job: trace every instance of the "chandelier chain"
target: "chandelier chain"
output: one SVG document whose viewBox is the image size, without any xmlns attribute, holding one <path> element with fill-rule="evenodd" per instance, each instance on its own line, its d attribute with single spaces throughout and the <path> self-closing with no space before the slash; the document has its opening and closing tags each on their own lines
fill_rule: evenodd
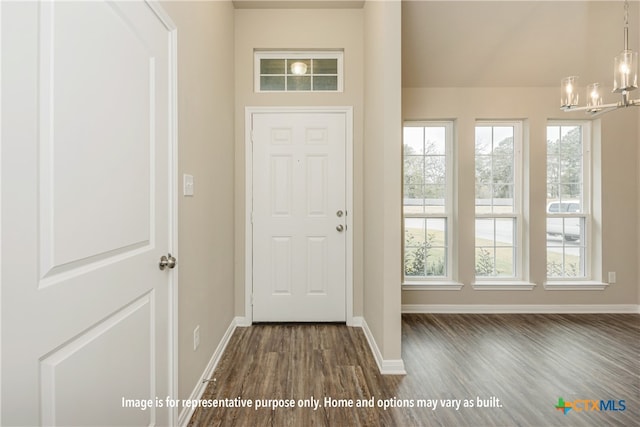
<svg viewBox="0 0 640 427">
<path fill-rule="evenodd" d="M 625 27 L 628 27 L 629 15 L 629 4 L 628 0 L 625 0 L 624 7 L 624 19 Z"/>
</svg>

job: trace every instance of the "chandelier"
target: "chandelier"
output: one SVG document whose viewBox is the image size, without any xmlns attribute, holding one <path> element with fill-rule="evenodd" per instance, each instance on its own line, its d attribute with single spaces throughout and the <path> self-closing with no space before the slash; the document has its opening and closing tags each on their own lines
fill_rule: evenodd
<svg viewBox="0 0 640 427">
<path fill-rule="evenodd" d="M 640 99 L 630 99 L 629 92 L 638 88 L 638 53 L 629 49 L 628 38 L 629 1 L 625 0 L 624 5 L 624 48 L 614 61 L 614 70 L 613 93 L 620 93 L 623 99 L 616 103 L 602 104 L 601 85 L 598 83 L 593 83 L 587 86 L 586 97 L 586 106 L 578 106 L 579 96 L 577 89 L 578 76 L 565 77 L 561 82 L 561 109 L 566 112 L 573 111 L 584 111 L 593 115 L 598 115 L 624 107 L 640 106 Z"/>
</svg>

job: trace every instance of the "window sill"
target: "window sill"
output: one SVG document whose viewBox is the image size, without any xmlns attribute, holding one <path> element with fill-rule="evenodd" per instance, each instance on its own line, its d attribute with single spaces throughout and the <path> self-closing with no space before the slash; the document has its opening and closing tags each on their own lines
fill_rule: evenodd
<svg viewBox="0 0 640 427">
<path fill-rule="evenodd" d="M 610 285 L 607 283 L 596 281 L 548 281 L 543 284 L 545 290 L 588 290 L 592 291 L 596 290 L 600 291 L 605 289 Z"/>
<path fill-rule="evenodd" d="M 457 291 L 461 290 L 464 285 L 458 282 L 445 280 L 440 281 L 426 281 L 404 282 L 402 286 L 402 291 Z"/>
<path fill-rule="evenodd" d="M 505 291 L 509 290 L 522 291 L 528 291 L 532 290 L 537 284 L 525 281 L 515 281 L 479 281 L 472 283 L 473 290 L 494 291 Z"/>
</svg>

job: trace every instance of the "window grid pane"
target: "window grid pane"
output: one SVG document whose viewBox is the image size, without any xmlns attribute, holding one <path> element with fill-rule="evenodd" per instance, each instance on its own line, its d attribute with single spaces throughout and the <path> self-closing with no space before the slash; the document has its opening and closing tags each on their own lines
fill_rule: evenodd
<svg viewBox="0 0 640 427">
<path fill-rule="evenodd" d="M 514 189 L 515 177 L 514 173 L 515 151 L 515 128 L 511 126 L 484 126 L 476 126 L 475 152 L 476 192 L 476 213 L 516 213 Z"/>
<path fill-rule="evenodd" d="M 586 258 L 585 217 L 577 217 L 547 217 L 547 276 L 554 279 L 563 278 L 586 278 Z"/>
<path fill-rule="evenodd" d="M 311 76 L 287 76 L 287 91 L 311 91 Z"/>
<path fill-rule="evenodd" d="M 260 62 L 260 71 L 261 75 L 281 75 L 285 74 L 286 64 L 284 59 L 262 59 Z"/>
<path fill-rule="evenodd" d="M 430 217 L 428 218 L 405 218 L 405 244 L 404 273 L 406 277 L 410 278 L 423 277 L 446 277 L 447 273 L 448 258 L 447 217 L 441 218 Z"/>
<path fill-rule="evenodd" d="M 577 125 L 569 126 L 549 126 L 547 133 L 547 203 L 570 201 L 581 203 L 583 199 L 583 156 L 582 127 Z"/>
<path fill-rule="evenodd" d="M 313 74 L 318 75 L 338 75 L 338 68 L 337 59 L 313 59 Z"/>
<path fill-rule="evenodd" d="M 427 213 L 432 214 L 442 214 L 446 212 L 446 197 L 448 185 L 447 180 L 447 162 L 445 146 L 446 142 L 446 131 L 444 127 L 422 127 L 408 126 L 403 129 L 404 147 L 403 177 L 404 189 L 404 214 L 411 214 Z"/>
<path fill-rule="evenodd" d="M 338 76 L 313 76 L 313 91 L 336 91 L 338 84 Z"/>
<path fill-rule="evenodd" d="M 475 271 L 477 277 L 515 277 L 517 273 L 516 268 L 516 241 L 515 237 L 517 228 L 517 220 L 515 217 L 507 218 L 490 218 L 477 218 L 475 224 Z"/>
<path fill-rule="evenodd" d="M 311 59 L 286 59 L 286 74 L 291 75 L 311 75 L 312 73 L 311 63 Z M 301 63 L 305 65 L 306 72 L 298 74 L 294 72 L 294 67 L 296 67 L 292 65 L 297 63 Z"/>
</svg>

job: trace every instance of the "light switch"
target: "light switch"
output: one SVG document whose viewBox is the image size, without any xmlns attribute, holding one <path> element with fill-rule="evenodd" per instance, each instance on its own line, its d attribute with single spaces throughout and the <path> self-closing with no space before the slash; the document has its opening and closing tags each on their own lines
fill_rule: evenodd
<svg viewBox="0 0 640 427">
<path fill-rule="evenodd" d="M 186 196 L 193 196 L 194 194 L 194 180 L 193 176 L 188 174 L 184 174 L 183 177 L 183 195 Z"/>
</svg>

